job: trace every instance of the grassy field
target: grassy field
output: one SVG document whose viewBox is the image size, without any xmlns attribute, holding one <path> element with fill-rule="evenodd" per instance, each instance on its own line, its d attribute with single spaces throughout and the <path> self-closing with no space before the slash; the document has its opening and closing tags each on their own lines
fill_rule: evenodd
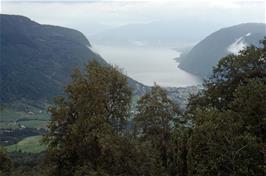
<svg viewBox="0 0 266 176">
<path fill-rule="evenodd" d="M 22 126 L 32 128 L 45 128 L 47 124 L 48 124 L 50 119 L 50 115 L 46 112 L 46 110 L 35 108 L 36 107 L 27 106 L 27 108 L 21 109 L 12 107 L 2 108 L 0 111 L 0 128 L 18 128 Z"/>
<path fill-rule="evenodd" d="M 41 143 L 42 136 L 30 136 L 32 137 L 28 137 L 22 140 L 16 144 L 4 147 L 6 148 L 8 152 L 12 152 L 19 151 L 27 153 L 39 153 L 47 149 L 46 145 Z"/>
<path fill-rule="evenodd" d="M 21 121 L 18 123 L 26 127 L 31 128 L 35 128 L 39 129 L 43 128 L 47 128 L 47 124 L 48 125 L 50 121 L 49 120 L 45 120 L 31 119 L 33 120 Z"/>
<path fill-rule="evenodd" d="M 0 129 L 11 129 L 24 128 L 24 127 L 40 129 L 42 128 L 46 128 L 48 124 L 50 121 L 50 114 L 47 113 L 46 110 L 39 108 L 34 107 L 27 104 L 18 104 L 20 105 L 14 104 L 16 105 L 2 107 L 0 110 Z M 31 136 L 25 138 L 21 140 L 17 143 L 12 145 L 6 146 L 6 149 L 10 152 L 19 151 L 29 153 L 38 153 L 42 151 L 46 150 L 46 146 L 39 141 L 41 140 L 42 136 Z M 136 96 L 132 97 L 132 107 L 131 111 L 135 111 L 136 105 L 140 97 L 139 96 Z"/>
<path fill-rule="evenodd" d="M 41 141 L 42 136 L 32 136 L 35 135 L 40 135 L 38 134 L 29 134 L 35 132 L 30 132 L 26 130 L 25 135 L 23 129 L 27 127 L 27 128 L 42 129 L 46 129 L 51 117 L 49 113 L 47 113 L 47 106 L 45 105 L 41 106 L 35 105 L 28 102 L 16 102 L 11 104 L 6 104 L 0 105 L 0 129 L 3 130 L 7 129 L 8 130 L 14 130 L 20 129 L 21 131 L 18 136 L 12 137 L 12 133 L 10 133 L 10 136 L 5 136 L 8 141 L 14 145 L 9 145 L 5 147 L 9 153 L 10 152 L 19 151 L 27 153 L 38 153 L 42 151 L 46 150 L 46 145 L 42 144 Z M 12 143 L 17 142 L 16 145 Z"/>
</svg>

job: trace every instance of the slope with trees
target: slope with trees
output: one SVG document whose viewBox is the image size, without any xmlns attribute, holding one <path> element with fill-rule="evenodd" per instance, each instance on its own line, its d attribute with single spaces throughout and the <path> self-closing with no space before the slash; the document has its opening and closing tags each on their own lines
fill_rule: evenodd
<svg viewBox="0 0 266 176">
<path fill-rule="evenodd" d="M 45 171 L 44 175 L 70 176 L 91 175 L 150 176 L 162 175 L 169 176 L 211 176 L 215 175 L 242 176 L 263 176 L 265 172 L 265 165 L 266 89 L 266 39 L 263 40 L 261 48 L 253 46 L 247 48 L 238 55 L 229 55 L 223 58 L 215 68 L 211 78 L 205 82 L 205 90 L 198 95 L 191 97 L 186 113 L 181 113 L 178 106 L 168 98 L 165 90 L 156 85 L 138 101 L 132 125 L 129 120 L 132 115 L 130 111 L 130 105 L 132 93 L 125 76 L 121 74 L 117 68 L 99 64 L 95 61 L 87 65 L 85 74 L 76 69 L 71 83 L 66 87 L 66 96 L 56 98 L 55 105 L 50 108 L 52 120 L 49 126 L 49 132 L 45 137 L 48 147 L 43 164 L 38 166 L 40 170 L 40 175 Z M 14 175 L 19 173 L 15 168 Z"/>
</svg>

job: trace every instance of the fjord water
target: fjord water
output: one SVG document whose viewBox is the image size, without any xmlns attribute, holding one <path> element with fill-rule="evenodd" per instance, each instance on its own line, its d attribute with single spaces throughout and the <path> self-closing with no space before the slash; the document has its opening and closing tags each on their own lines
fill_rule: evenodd
<svg viewBox="0 0 266 176">
<path fill-rule="evenodd" d="M 196 85 L 201 84 L 202 80 L 196 76 L 189 73 L 177 67 L 178 63 L 173 59 L 180 55 L 180 53 L 172 49 L 165 47 L 157 47 L 135 46 L 117 46 L 95 45 L 95 43 L 93 49 L 102 56 L 105 60 L 111 64 L 116 65 L 120 68 L 122 68 L 125 74 L 142 83 L 150 86 L 155 83 L 161 86 L 168 87 L 180 87 Z"/>
</svg>

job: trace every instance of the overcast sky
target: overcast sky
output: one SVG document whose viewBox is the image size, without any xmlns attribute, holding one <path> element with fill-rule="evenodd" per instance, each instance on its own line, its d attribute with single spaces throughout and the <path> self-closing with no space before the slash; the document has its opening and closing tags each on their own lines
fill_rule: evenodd
<svg viewBox="0 0 266 176">
<path fill-rule="evenodd" d="M 36 0 L 31 0 L 23 1 L 19 0 L 15 1 L 9 0 L 2 0 L 1 6 L 1 13 L 23 15 L 29 17 L 35 21 L 45 24 L 50 24 L 74 28 L 79 30 L 87 34 L 98 32 L 107 29 L 118 26 L 135 23 L 146 23 L 154 21 L 175 20 L 196 20 L 206 22 L 203 24 L 214 23 L 218 24 L 222 27 L 228 26 L 245 22 L 265 22 L 265 0 L 171 0 L 146 0 L 142 1 L 132 0 L 100 0 L 88 1 L 82 0 L 76 1 L 66 0 L 62 1 L 44 0 L 40 1 Z"/>
</svg>

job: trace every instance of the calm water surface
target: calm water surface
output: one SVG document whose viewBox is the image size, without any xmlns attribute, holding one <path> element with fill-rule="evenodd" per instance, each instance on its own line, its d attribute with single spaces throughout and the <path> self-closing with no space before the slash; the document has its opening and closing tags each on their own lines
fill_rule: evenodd
<svg viewBox="0 0 266 176">
<path fill-rule="evenodd" d="M 100 54 L 106 61 L 110 63 L 118 66 L 123 69 L 126 74 L 136 80 L 146 85 L 153 85 L 155 81 L 158 84 L 162 86 L 169 87 L 181 87 L 201 84 L 201 79 L 177 67 L 178 63 L 173 59 L 181 55 L 176 51 L 168 48 L 158 47 L 138 47 L 110 46 L 98 45 L 94 45 L 93 50 Z"/>
</svg>

